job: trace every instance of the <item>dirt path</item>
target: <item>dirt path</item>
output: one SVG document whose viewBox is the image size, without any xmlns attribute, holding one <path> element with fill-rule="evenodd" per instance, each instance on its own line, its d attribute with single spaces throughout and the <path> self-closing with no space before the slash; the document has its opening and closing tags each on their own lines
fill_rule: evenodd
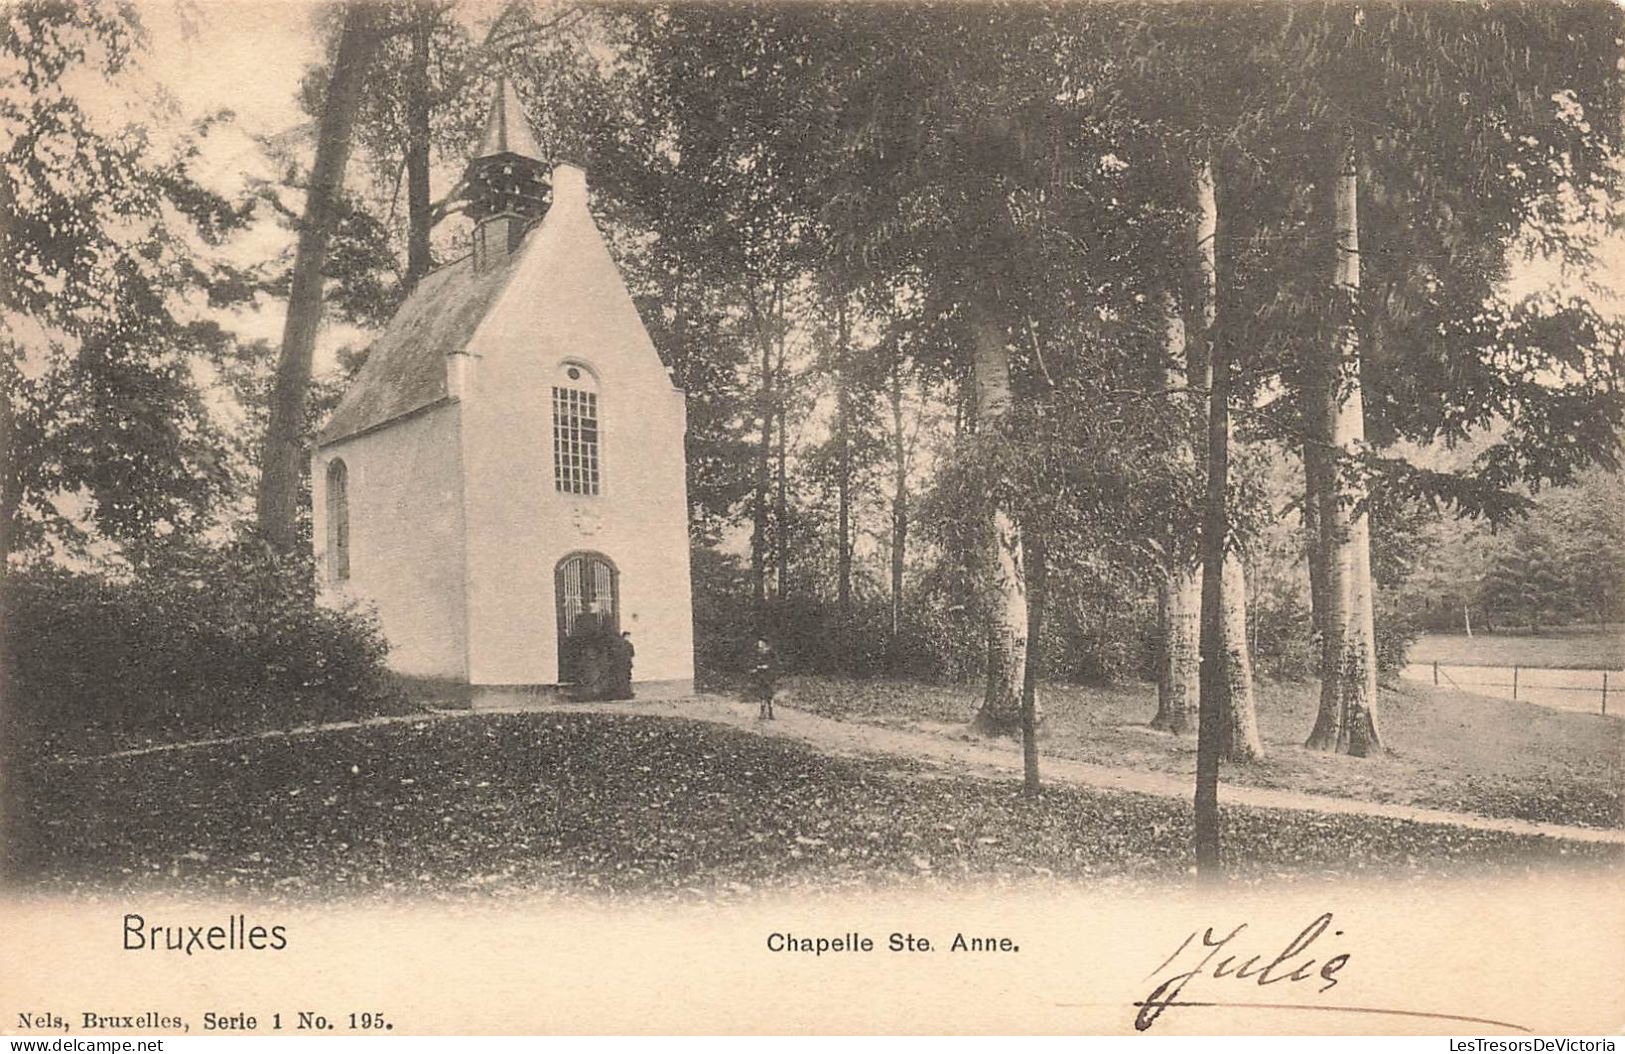
<svg viewBox="0 0 1625 1054">
<path fill-rule="evenodd" d="M 542 700 L 506 710 L 443 710 L 140 748 L 87 758 L 66 759 L 61 763 L 76 765 L 178 750 L 198 749 L 238 742 L 313 734 L 321 732 L 407 722 L 454 720 L 488 713 L 525 711 L 588 712 L 687 718 L 800 742 L 827 754 L 886 760 L 903 759 L 930 764 L 956 774 L 1005 779 L 1019 777 L 1022 770 L 1021 746 L 1013 740 L 977 740 L 835 720 L 779 705 L 773 722 L 758 720 L 756 705 L 720 696 L 700 696 L 682 699 L 583 703 Z M 1625 830 L 1576 827 L 1223 783 L 1220 802 L 1258 808 L 1379 817 L 1525 835 L 1540 835 L 1573 841 L 1625 845 Z M 1188 799 L 1193 791 L 1188 777 L 1177 774 L 1123 769 L 1058 758 L 1046 758 L 1042 761 L 1044 780 L 1073 786 Z"/>
<path fill-rule="evenodd" d="M 533 709 L 586 711 L 691 718 L 801 742 L 826 753 L 857 757 L 900 757 L 937 765 L 957 773 L 992 778 L 1019 778 L 1023 768 L 1020 744 L 1014 740 L 961 740 L 950 736 L 834 720 L 778 704 L 772 723 L 757 719 L 757 705 L 714 695 L 688 699 L 593 703 L 548 703 Z M 1574 841 L 1625 845 L 1625 830 L 1590 828 L 1503 818 L 1225 783 L 1221 788 L 1221 802 L 1259 808 L 1370 816 L 1526 835 L 1542 835 Z M 1080 787 L 1141 793 L 1187 800 L 1194 790 L 1189 779 L 1183 775 L 1115 768 L 1059 758 L 1042 759 L 1043 779 Z"/>
</svg>

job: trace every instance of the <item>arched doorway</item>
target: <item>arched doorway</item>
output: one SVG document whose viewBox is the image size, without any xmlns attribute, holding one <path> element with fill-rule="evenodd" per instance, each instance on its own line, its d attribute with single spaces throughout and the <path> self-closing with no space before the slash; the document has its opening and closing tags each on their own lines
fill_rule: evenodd
<svg viewBox="0 0 1625 1054">
<path fill-rule="evenodd" d="M 560 682 L 575 683 L 581 679 L 577 668 L 580 645 L 596 636 L 613 636 L 619 633 L 618 570 L 607 557 L 595 552 L 576 552 L 565 556 L 555 567 L 555 584 Z"/>
</svg>

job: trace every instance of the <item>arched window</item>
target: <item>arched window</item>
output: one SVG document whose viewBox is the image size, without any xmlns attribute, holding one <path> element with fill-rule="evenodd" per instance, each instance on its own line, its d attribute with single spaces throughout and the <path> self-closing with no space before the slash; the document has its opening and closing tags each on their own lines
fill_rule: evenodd
<svg viewBox="0 0 1625 1054">
<path fill-rule="evenodd" d="M 553 448 L 556 491 L 570 494 L 597 495 L 600 491 L 599 421 L 597 381 L 585 366 L 565 363 L 559 370 L 552 388 L 553 412 Z"/>
<path fill-rule="evenodd" d="M 576 630 L 583 615 L 596 613 L 602 626 L 618 629 L 618 571 L 612 562 L 600 554 L 588 552 L 575 552 L 564 557 L 556 566 L 556 595 L 558 606 L 558 622 L 562 635 L 568 637 Z"/>
<path fill-rule="evenodd" d="M 347 486 L 347 467 L 341 459 L 335 459 L 328 464 L 326 480 L 326 516 L 328 575 L 331 582 L 345 582 L 350 576 L 350 531 Z"/>
</svg>

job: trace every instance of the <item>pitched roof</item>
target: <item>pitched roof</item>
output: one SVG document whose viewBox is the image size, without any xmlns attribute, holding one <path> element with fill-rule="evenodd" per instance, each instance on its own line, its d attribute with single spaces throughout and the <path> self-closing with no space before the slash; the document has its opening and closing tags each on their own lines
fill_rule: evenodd
<svg viewBox="0 0 1625 1054">
<path fill-rule="evenodd" d="M 499 78 L 494 87 L 485 130 L 480 146 L 474 156 L 480 158 L 508 153 L 538 161 L 542 161 L 542 152 L 535 138 L 515 90 L 507 78 Z"/>
<path fill-rule="evenodd" d="M 384 333 L 371 345 L 369 356 L 316 440 L 322 446 L 368 430 L 446 398 L 446 355 L 463 350 L 511 275 L 518 251 L 483 273 L 476 274 L 470 256 L 424 277 L 390 322 Z"/>
</svg>

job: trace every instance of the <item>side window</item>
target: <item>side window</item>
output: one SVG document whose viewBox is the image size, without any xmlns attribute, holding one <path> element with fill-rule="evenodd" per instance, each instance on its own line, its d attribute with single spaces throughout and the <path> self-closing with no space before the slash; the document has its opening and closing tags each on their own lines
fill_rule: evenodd
<svg viewBox="0 0 1625 1054">
<path fill-rule="evenodd" d="M 341 459 L 335 459 L 329 463 L 326 480 L 326 500 L 328 575 L 330 582 L 343 582 L 350 578 L 350 555 L 349 551 L 350 533 L 347 474 L 347 467 Z"/>
<path fill-rule="evenodd" d="M 567 363 L 561 369 L 552 390 L 553 426 L 553 454 L 556 489 L 562 493 L 593 495 L 600 494 L 600 426 L 596 378 L 584 367 Z"/>
</svg>

